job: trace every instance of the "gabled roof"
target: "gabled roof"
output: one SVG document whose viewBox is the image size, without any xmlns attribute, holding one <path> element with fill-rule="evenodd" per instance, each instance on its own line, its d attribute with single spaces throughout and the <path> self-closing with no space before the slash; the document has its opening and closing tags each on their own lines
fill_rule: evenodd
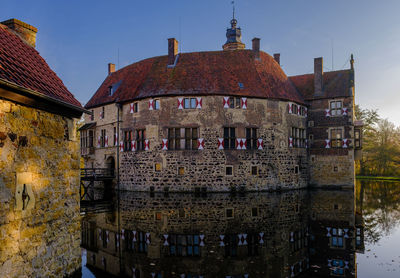
<svg viewBox="0 0 400 278">
<path fill-rule="evenodd" d="M 185 53 L 179 54 L 178 62 L 174 68 L 167 68 L 168 56 L 163 56 L 146 59 L 123 68 L 109 75 L 90 100 L 85 107 L 90 108 L 113 102 L 125 102 L 143 98 L 180 95 L 184 96 L 191 95 L 227 95 L 253 97 L 287 100 L 304 103 L 304 99 L 283 71 L 279 64 L 269 55 L 264 52 L 260 52 L 260 59 L 256 60 L 252 50 L 238 50 L 234 51 L 220 51 Z M 117 91 L 111 97 L 109 91 L 110 86 L 122 80 L 122 82 Z M 239 83 L 243 83 L 243 88 L 240 88 Z"/>
<path fill-rule="evenodd" d="M 289 78 L 296 87 L 299 92 L 303 95 L 305 100 L 309 100 L 319 98 L 325 98 L 346 97 L 351 96 L 351 92 L 350 88 L 353 84 L 353 71 L 349 69 L 345 70 L 326 72 L 323 73 L 323 96 L 314 97 L 314 74 L 307 74 L 303 75 L 291 76 Z"/>
<path fill-rule="evenodd" d="M 83 111 L 80 102 L 70 93 L 61 80 L 50 68 L 43 58 L 42 58 L 37 50 L 27 44 L 20 38 L 9 30 L 6 26 L 0 24 L 0 79 L 7 82 L 33 91 L 76 107 Z"/>
</svg>

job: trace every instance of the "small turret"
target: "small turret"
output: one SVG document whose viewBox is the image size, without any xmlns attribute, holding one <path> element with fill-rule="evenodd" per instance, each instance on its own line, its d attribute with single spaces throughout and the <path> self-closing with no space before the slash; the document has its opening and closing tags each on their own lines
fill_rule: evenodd
<svg viewBox="0 0 400 278">
<path fill-rule="evenodd" d="M 245 44 L 241 42 L 241 28 L 237 26 L 237 21 L 235 18 L 235 9 L 233 5 L 233 17 L 230 23 L 231 23 L 231 28 L 228 28 L 226 32 L 227 41 L 226 42 L 223 46 L 223 50 L 234 50 L 243 49 L 245 48 Z"/>
</svg>

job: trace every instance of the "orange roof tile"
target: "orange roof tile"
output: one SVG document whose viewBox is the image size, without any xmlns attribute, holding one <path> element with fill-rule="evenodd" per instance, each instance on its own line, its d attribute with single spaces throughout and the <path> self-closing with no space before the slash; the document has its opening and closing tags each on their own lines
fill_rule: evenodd
<svg viewBox="0 0 400 278">
<path fill-rule="evenodd" d="M 38 51 L 24 42 L 19 37 L 8 30 L 5 26 L 0 24 L 0 79 L 2 79 L 28 89 L 41 93 L 45 95 L 71 104 L 80 108 L 82 107 L 79 101 L 75 99 L 65 86 L 59 77 L 53 72 L 45 61 L 40 55 Z"/>
<path fill-rule="evenodd" d="M 150 97 L 156 97 L 178 95 L 230 95 L 289 100 L 304 104 L 304 99 L 283 71 L 277 62 L 269 55 L 263 52 L 260 53 L 260 60 L 256 60 L 252 50 L 237 50 L 235 51 L 221 51 L 186 53 L 180 54 L 177 64 L 174 68 L 167 68 L 168 56 L 163 56 L 146 59 L 123 68 L 109 75 L 86 105 L 86 108 L 94 107 L 113 102 L 121 102 Z M 109 87 L 122 80 L 122 82 L 117 91 L 111 97 L 109 93 Z M 239 83 L 243 83 L 243 88 L 239 88 Z"/>
<path fill-rule="evenodd" d="M 303 95 L 306 100 L 309 100 L 317 98 L 327 98 L 344 97 L 351 96 L 350 88 L 352 85 L 353 79 L 351 70 L 342 70 L 338 71 L 324 72 L 323 75 L 323 90 L 324 94 L 320 97 L 314 97 L 314 74 L 307 74 L 303 75 L 291 76 L 289 78 L 293 83 L 296 87 L 299 92 Z"/>
</svg>

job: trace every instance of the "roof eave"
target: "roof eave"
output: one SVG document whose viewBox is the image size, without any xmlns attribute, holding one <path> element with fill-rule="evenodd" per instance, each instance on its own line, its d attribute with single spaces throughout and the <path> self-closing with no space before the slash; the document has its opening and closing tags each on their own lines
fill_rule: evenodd
<svg viewBox="0 0 400 278">
<path fill-rule="evenodd" d="M 83 113 L 90 114 L 92 113 L 89 110 L 55 98 L 51 97 L 39 92 L 29 89 L 8 81 L 0 78 L 0 86 L 1 98 L 3 98 L 28 106 L 41 109 L 52 113 L 57 114 L 68 117 L 76 118 L 80 118 Z"/>
</svg>

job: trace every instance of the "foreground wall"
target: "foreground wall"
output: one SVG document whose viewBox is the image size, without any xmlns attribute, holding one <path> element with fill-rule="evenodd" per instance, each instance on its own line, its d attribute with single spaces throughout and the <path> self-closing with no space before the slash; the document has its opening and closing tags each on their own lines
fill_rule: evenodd
<svg viewBox="0 0 400 278">
<path fill-rule="evenodd" d="M 73 121 L 63 117 L 23 106 L 17 105 L 11 102 L 0 100 L 0 240 L 0 277 L 63 277 L 75 271 L 81 265 L 80 246 L 79 177 L 79 147 L 78 142 L 75 138 Z"/>
</svg>

